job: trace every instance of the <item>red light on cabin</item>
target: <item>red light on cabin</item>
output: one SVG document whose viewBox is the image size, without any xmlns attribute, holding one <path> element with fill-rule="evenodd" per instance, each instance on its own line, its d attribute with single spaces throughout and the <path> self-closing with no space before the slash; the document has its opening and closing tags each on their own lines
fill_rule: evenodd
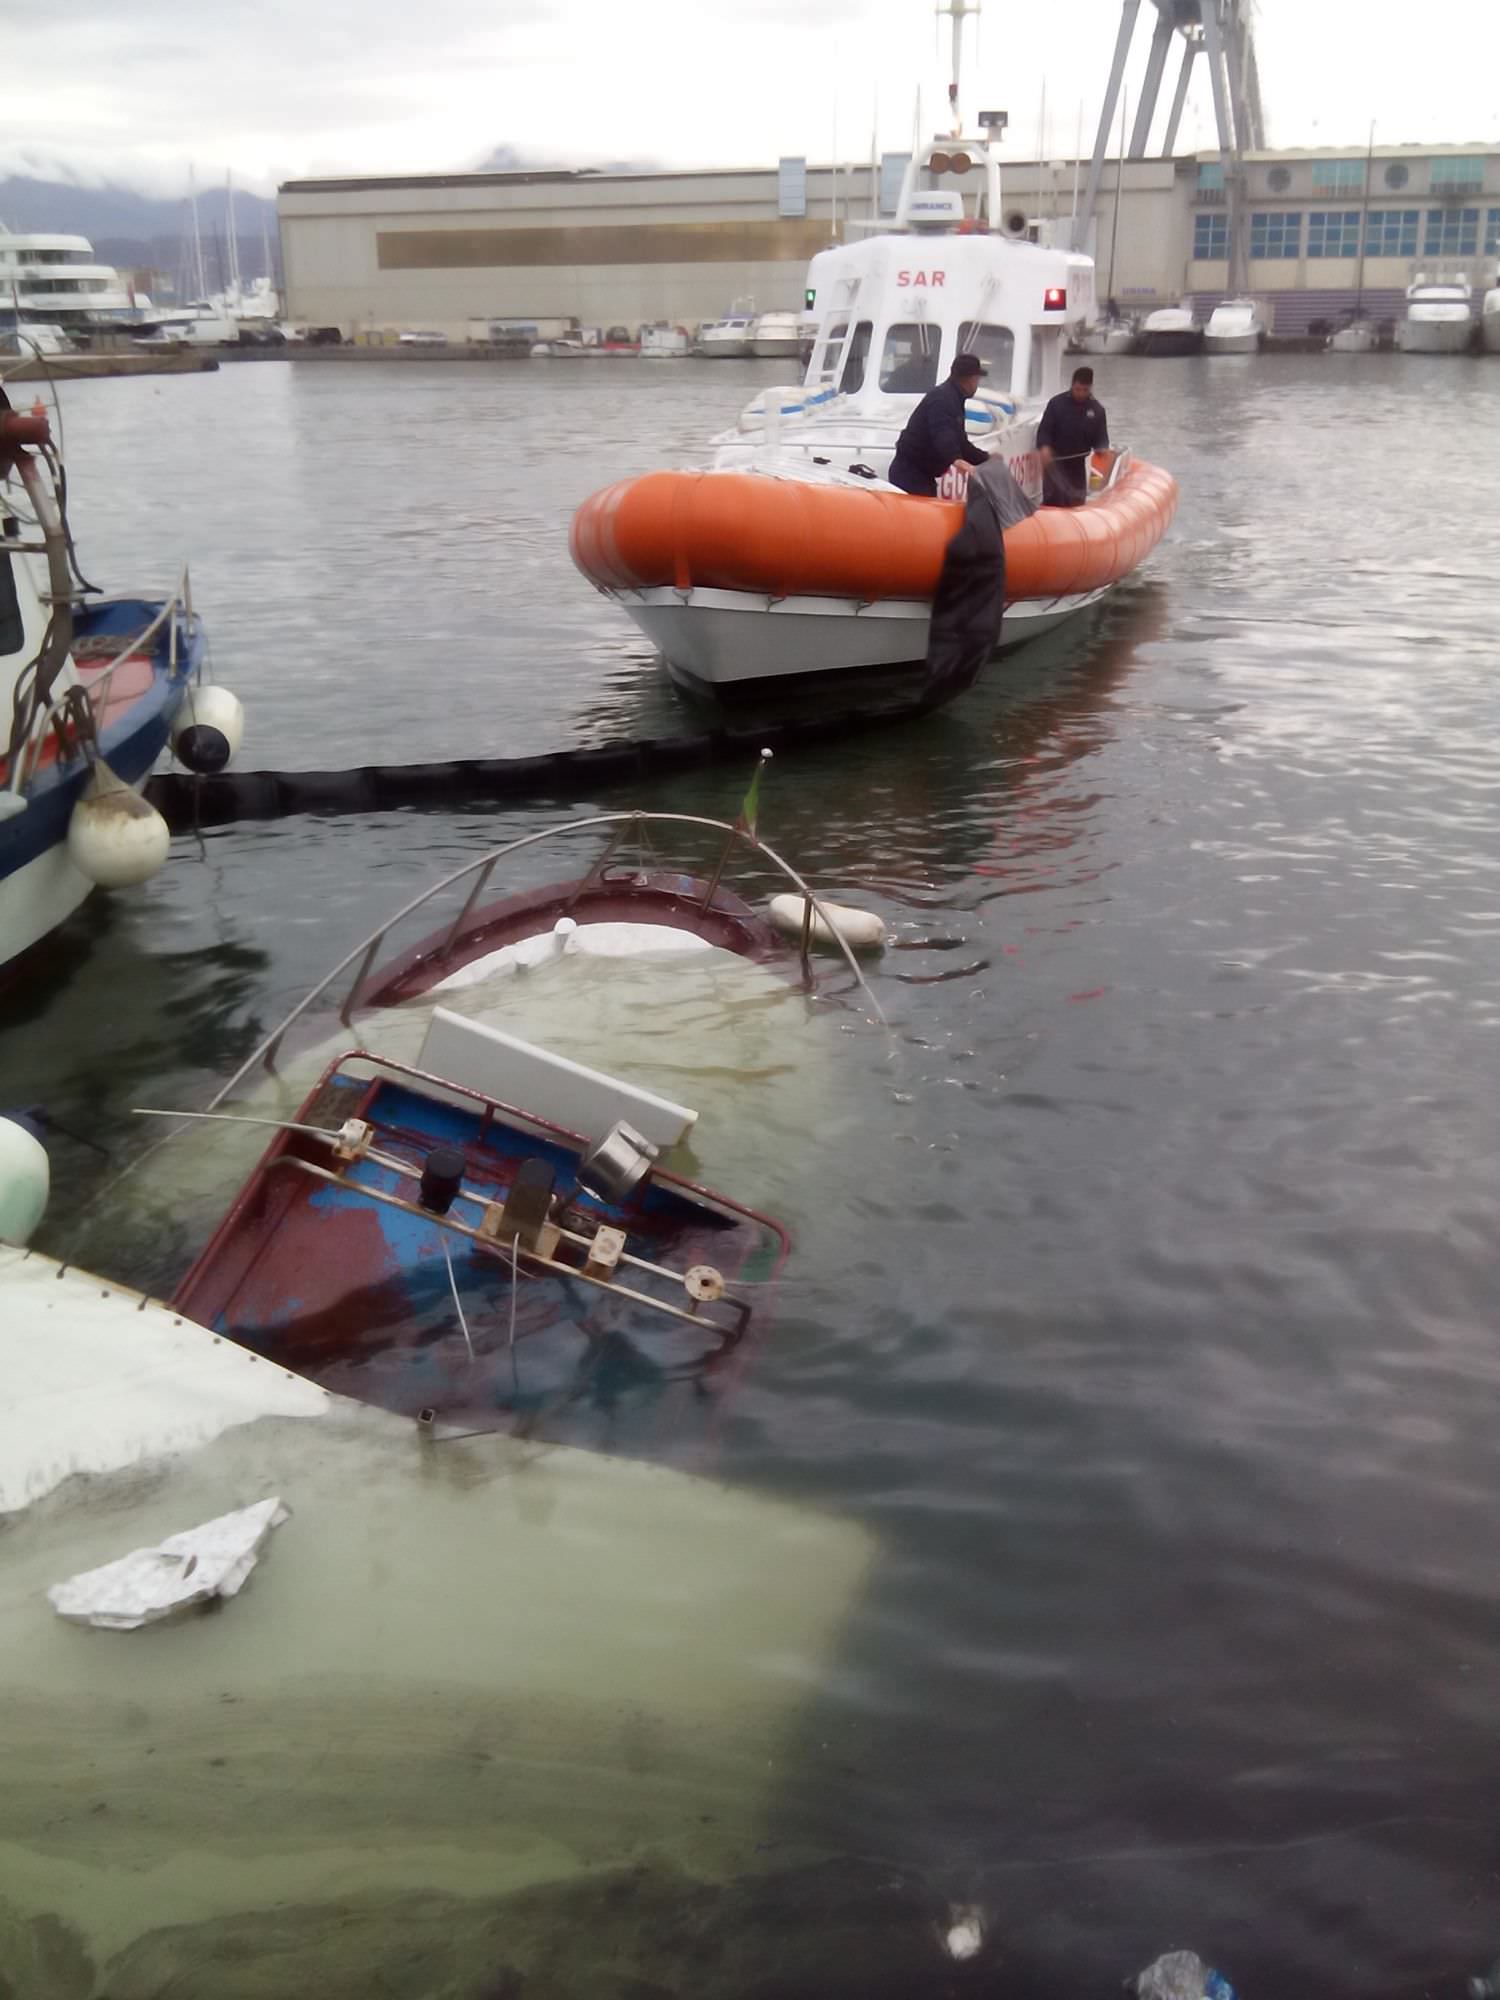
<svg viewBox="0 0 1500 2000">
<path fill-rule="evenodd" d="M 1066 287 L 1051 287 L 1046 289 L 1044 297 L 1044 310 L 1060 310 L 1066 308 L 1067 300 Z"/>
</svg>

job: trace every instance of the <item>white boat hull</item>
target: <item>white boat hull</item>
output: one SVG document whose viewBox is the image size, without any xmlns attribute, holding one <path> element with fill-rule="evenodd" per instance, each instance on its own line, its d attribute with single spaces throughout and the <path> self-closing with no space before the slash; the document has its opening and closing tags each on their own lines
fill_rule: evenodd
<svg viewBox="0 0 1500 2000">
<path fill-rule="evenodd" d="M 1127 326 L 1114 326 L 1089 329 L 1080 335 L 1073 344 L 1073 351 L 1087 355 L 1107 356 L 1128 353 L 1134 349 L 1138 337 L 1135 330 Z"/>
<path fill-rule="evenodd" d="M 1426 321 L 1403 320 L 1397 328 L 1396 345 L 1403 353 L 1450 354 L 1466 352 L 1470 346 L 1473 330 L 1472 318 Z"/>
<path fill-rule="evenodd" d="M 692 687 L 719 692 L 755 683 L 920 666 L 927 651 L 930 605 L 922 600 L 897 600 L 861 606 L 846 598 L 804 597 L 767 601 L 764 595 L 697 588 L 685 594 L 667 587 L 610 593 L 662 655 L 673 679 Z M 1050 600 L 1028 600 L 1006 609 L 1000 652 L 1012 650 L 1103 599 L 1105 590 Z"/>
<path fill-rule="evenodd" d="M 1344 353 L 1367 353 L 1375 350 L 1377 343 L 1374 329 L 1367 324 L 1361 323 L 1340 329 L 1331 336 L 1330 347 L 1332 351 Z"/>
<path fill-rule="evenodd" d="M 752 352 L 758 358 L 797 358 L 800 353 L 800 340 L 795 336 L 786 337 L 773 336 L 769 337 L 757 337 L 752 343 Z"/>
<path fill-rule="evenodd" d="M 1500 312 L 1486 314 L 1482 326 L 1482 340 L 1484 351 L 1492 353 L 1500 353 Z"/>
<path fill-rule="evenodd" d="M 1203 340 L 1203 351 L 1208 354 L 1222 355 L 1231 354 L 1245 354 L 1257 352 L 1261 343 L 1261 336 L 1254 331 L 1224 335 L 1216 335 L 1210 331 L 1205 333 Z"/>
<path fill-rule="evenodd" d="M 59 926 L 81 906 L 94 886 L 72 863 L 66 844 L 60 841 L 0 879 L 0 964 L 8 964 Z"/>
</svg>

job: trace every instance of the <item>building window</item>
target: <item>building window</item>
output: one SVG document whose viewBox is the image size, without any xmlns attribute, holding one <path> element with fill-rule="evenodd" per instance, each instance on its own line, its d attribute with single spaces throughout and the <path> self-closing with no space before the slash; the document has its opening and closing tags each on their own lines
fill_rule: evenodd
<svg viewBox="0 0 1500 2000">
<path fill-rule="evenodd" d="M 879 371 L 879 386 L 882 391 L 897 393 L 923 393 L 935 385 L 941 334 L 940 327 L 923 322 L 893 324 L 887 331 Z"/>
<path fill-rule="evenodd" d="M 1193 258 L 1199 261 L 1228 260 L 1228 216 L 1221 212 L 1195 214 L 1194 223 Z"/>
<path fill-rule="evenodd" d="M 1301 249 L 1301 212 L 1262 212 L 1252 215 L 1251 223 L 1250 257 L 1255 260 L 1297 259 Z"/>
<path fill-rule="evenodd" d="M 1267 175 L 1267 185 L 1272 193 L 1283 194 L 1290 188 L 1292 176 L 1288 167 L 1277 165 L 1270 168 Z"/>
<path fill-rule="evenodd" d="M 1219 191 L 1225 188 L 1224 166 L 1221 160 L 1199 162 L 1197 170 L 1197 186 L 1200 191 Z"/>
<path fill-rule="evenodd" d="M 1309 258 L 1352 258 L 1358 255 L 1359 229 L 1359 210 L 1341 211 L 1313 211 L 1308 216 L 1307 254 Z"/>
<path fill-rule="evenodd" d="M 1479 187 L 1483 185 L 1484 161 L 1482 157 L 1446 157 L 1432 160 L 1430 171 L 1430 187 L 1434 190 Z"/>
<path fill-rule="evenodd" d="M 1487 212 L 1484 248 L 1485 256 L 1500 255 L 1500 208 L 1490 208 Z"/>
<path fill-rule="evenodd" d="M 1389 162 L 1384 169 L 1384 183 L 1387 188 L 1394 191 L 1403 189 L 1407 186 L 1409 178 L 1409 170 L 1405 162 Z"/>
<path fill-rule="evenodd" d="M 1315 193 L 1340 192 L 1363 189 L 1364 181 L 1365 163 L 1360 160 L 1321 160 L 1313 163 L 1312 183 Z"/>
<path fill-rule="evenodd" d="M 1417 255 L 1419 210 L 1372 211 L 1368 214 L 1366 236 L 1366 252 L 1369 256 L 1411 258 Z"/>
<path fill-rule="evenodd" d="M 1479 240 L 1479 210 L 1475 208 L 1450 209 L 1428 209 L 1427 214 L 1423 253 L 1427 257 L 1464 257 L 1476 254 Z"/>
</svg>

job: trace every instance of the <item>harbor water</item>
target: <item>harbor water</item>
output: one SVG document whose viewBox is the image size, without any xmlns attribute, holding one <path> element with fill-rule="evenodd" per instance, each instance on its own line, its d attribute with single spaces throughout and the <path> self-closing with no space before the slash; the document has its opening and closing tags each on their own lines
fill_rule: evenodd
<svg viewBox="0 0 1500 2000">
<path fill-rule="evenodd" d="M 694 1467 L 736 1492 L 846 1526 L 868 1551 L 762 1788 L 755 1850 L 694 1870 L 657 1838 L 684 1780 L 684 1745 L 639 1745 L 633 1810 L 610 1806 L 579 1869 L 494 1896 L 473 1856 L 493 1828 L 437 1831 L 420 1885 L 391 1877 L 387 1902 L 338 1878 L 255 1889 L 193 1939 L 202 1986 L 160 1945 L 105 1980 L 79 1946 L 0 1948 L 0 1992 L 604 1996 L 986 1995 L 1086 2000 L 1171 1948 L 1194 1947 L 1252 2000 L 1371 2000 L 1455 1992 L 1500 1949 L 1500 1569 L 1500 1223 L 1500 783 L 1495 775 L 1500 365 L 1477 358 L 1276 356 L 1094 363 L 1112 434 L 1179 477 L 1182 504 L 1169 540 L 1093 622 L 1012 655 L 939 715 L 778 756 L 761 796 L 761 831 L 823 890 L 881 910 L 896 943 L 868 973 L 885 1027 L 855 991 L 797 1018 L 795 1060 L 816 1075 L 795 1134 L 771 1036 L 708 1145 L 719 1185 L 774 1204 L 795 1245 L 777 1314 Z M 69 384 L 62 407 L 73 521 L 86 574 L 110 590 L 156 589 L 187 559 L 219 675 L 248 705 L 247 769 L 508 756 L 702 727 L 630 625 L 570 567 L 570 512 L 608 480 L 691 458 L 784 363 L 259 364 L 201 376 Z M 0 1104 L 37 1103 L 123 1161 L 147 1142 L 132 1107 L 199 1104 L 308 985 L 392 909 L 473 854 L 566 815 L 626 805 L 733 816 L 749 774 L 719 768 L 592 800 L 283 820 L 180 838 L 155 882 L 90 904 L 0 1010 Z M 159 1288 L 178 1247 L 145 1219 L 79 1215 L 108 1168 L 61 1139 L 45 1246 Z M 131 1757 L 51 1744 L 47 1795 L 61 1818 L 98 1812 L 92 1854 L 117 1932 L 130 1851 Z M 184 1849 L 131 1879 L 138 1937 L 200 1920 Z M 362 1798 L 358 1736 L 338 1772 L 351 1826 L 404 1836 L 403 1796 L 382 1772 Z M 966 1968 L 939 1944 L 952 1908 L 981 1910 L 984 1947 Z M 575 1745 L 559 1809 L 591 1823 L 588 1744 Z M 617 1591 L 589 1639 L 605 1659 L 630 1613 Z M 256 1650 L 254 1587 L 223 1614 Z M 228 1782 L 205 1745 L 202 1786 Z M 531 1812 L 524 1784 L 493 1810 Z"/>
</svg>

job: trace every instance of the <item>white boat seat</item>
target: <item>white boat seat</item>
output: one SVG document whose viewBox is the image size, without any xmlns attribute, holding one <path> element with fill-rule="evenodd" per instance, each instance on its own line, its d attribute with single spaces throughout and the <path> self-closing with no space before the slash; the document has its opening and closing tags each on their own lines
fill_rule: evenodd
<svg viewBox="0 0 1500 2000">
<path fill-rule="evenodd" d="M 623 1119 L 660 1150 L 676 1145 L 696 1123 L 698 1112 L 484 1024 L 439 1007 L 433 1012 L 417 1065 L 429 1074 L 544 1119 L 595 1142 Z"/>
</svg>

